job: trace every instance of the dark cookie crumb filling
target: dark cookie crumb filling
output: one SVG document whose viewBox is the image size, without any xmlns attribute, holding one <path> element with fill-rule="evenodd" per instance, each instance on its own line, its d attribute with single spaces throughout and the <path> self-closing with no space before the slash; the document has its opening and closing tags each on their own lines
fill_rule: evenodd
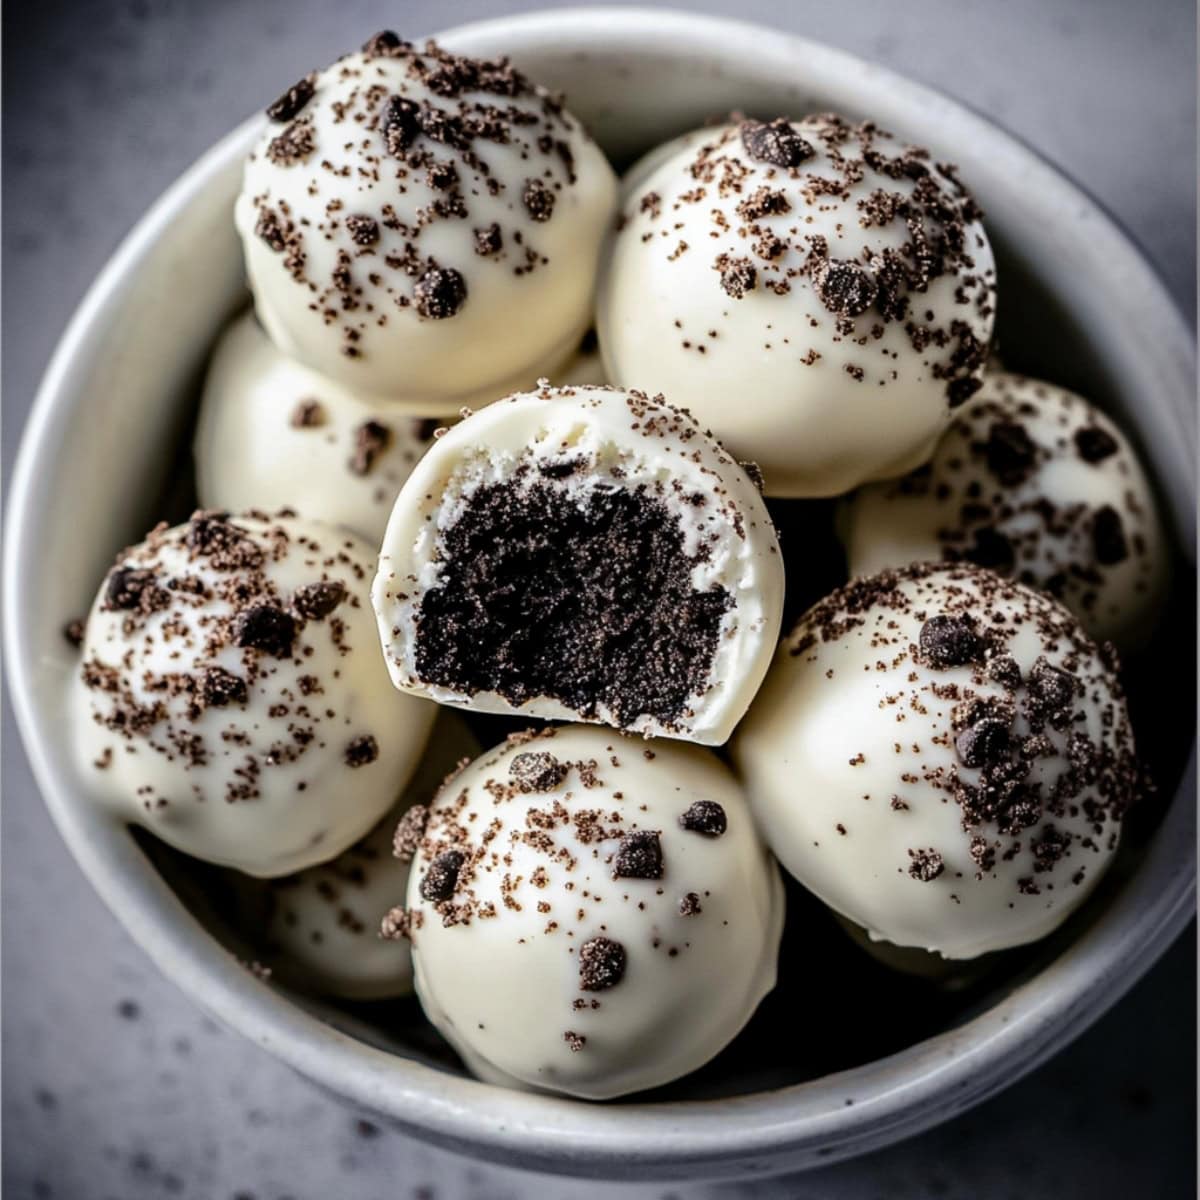
<svg viewBox="0 0 1200 1200">
<path fill-rule="evenodd" d="M 538 696 L 553 697 L 583 716 L 594 717 L 602 704 L 623 727 L 646 715 L 671 726 L 685 718 L 688 701 L 707 685 L 722 620 L 732 601 L 724 588 L 698 594 L 691 584 L 692 562 L 684 552 L 681 525 L 661 501 L 639 490 L 595 491 L 571 502 L 557 489 L 539 482 L 528 486 L 507 483 L 481 488 L 444 536 L 440 583 L 423 594 L 417 615 L 416 665 L 421 680 L 468 694 L 492 690 L 516 706 Z"/>
<path fill-rule="evenodd" d="M 609 989 L 620 983 L 624 976 L 626 968 L 626 952 L 620 942 L 604 937 L 596 937 L 582 943 L 579 953 L 579 966 L 580 988 L 584 991 L 600 991 Z"/>
<path fill-rule="evenodd" d="M 680 818 L 680 823 L 684 829 L 717 838 L 727 831 L 727 817 L 724 809 L 717 801 L 699 800 L 692 803 Z"/>
</svg>

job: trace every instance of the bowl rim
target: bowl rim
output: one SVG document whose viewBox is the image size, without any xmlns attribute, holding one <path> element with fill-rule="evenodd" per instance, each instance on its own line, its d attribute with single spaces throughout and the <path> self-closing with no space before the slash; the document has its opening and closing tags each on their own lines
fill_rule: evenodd
<svg viewBox="0 0 1200 1200">
<path fill-rule="evenodd" d="M 35 615 L 20 582 L 39 548 L 40 513 L 52 500 L 53 471 L 41 472 L 78 409 L 85 364 L 97 353 L 106 317 L 178 211 L 192 203 L 214 177 L 245 153 L 262 120 L 256 115 L 225 136 L 169 187 L 129 233 L 81 300 L 49 363 L 26 424 L 10 487 L 3 561 L 3 639 L 16 716 L 37 785 L 65 842 L 100 896 L 159 968 L 204 1008 L 321 1086 L 441 1145 L 528 1168 L 596 1177 L 681 1178 L 765 1174 L 838 1161 L 915 1134 L 973 1106 L 1033 1069 L 1115 1003 L 1172 943 L 1195 909 L 1195 825 L 1190 796 L 1197 786 L 1195 744 L 1173 803 L 1142 864 L 1104 915 L 1039 975 L 966 1024 L 859 1067 L 784 1088 L 720 1100 L 596 1105 L 557 1097 L 510 1092 L 382 1051 L 336 1030 L 250 974 L 195 920 L 145 858 L 121 821 L 72 799 L 74 780 L 54 745 L 55 722 L 36 700 L 39 663 L 21 632 Z M 1141 305 L 1165 349 L 1170 413 L 1179 428 L 1180 454 L 1194 444 L 1194 415 L 1185 398 L 1195 378 L 1193 336 L 1157 276 L 1125 232 L 1079 187 L 1019 140 L 956 100 L 842 50 L 751 23 L 646 7 L 586 7 L 517 14 L 455 27 L 441 38 L 444 43 L 509 41 L 585 45 L 589 35 L 619 28 L 627 38 L 670 38 L 712 53 L 764 53 L 763 34 L 769 33 L 773 56 L 786 55 L 886 87 L 914 108 L 931 107 L 1021 160 L 1040 186 L 1093 217 L 1091 233 Z M 1195 464 L 1176 464 L 1174 483 L 1195 497 Z"/>
</svg>

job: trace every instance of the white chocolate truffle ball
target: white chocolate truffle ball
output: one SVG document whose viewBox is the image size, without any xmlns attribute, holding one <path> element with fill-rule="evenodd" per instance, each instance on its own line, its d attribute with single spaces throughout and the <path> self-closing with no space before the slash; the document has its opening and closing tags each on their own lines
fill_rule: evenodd
<svg viewBox="0 0 1200 1200">
<path fill-rule="evenodd" d="M 302 516 L 345 527 L 377 547 L 400 488 L 430 443 L 440 420 L 408 416 L 323 377 L 280 352 L 264 334 L 251 313 L 234 322 L 218 343 L 206 377 L 194 447 L 199 500 L 204 507 L 235 510 L 292 508 Z"/>
<path fill-rule="evenodd" d="M 828 113 L 795 121 L 741 121 L 680 142 L 678 152 L 645 173 L 623 206 L 622 223 L 603 271 L 596 318 L 602 353 L 613 383 L 664 392 L 685 406 L 737 456 L 760 464 L 768 496 L 809 497 L 839 494 L 867 480 L 898 475 L 926 460 L 954 410 L 976 389 L 994 324 L 994 262 L 976 205 L 950 169 L 869 124 L 853 125 Z"/>
<path fill-rule="evenodd" d="M 268 109 L 270 123 L 247 164 L 235 215 L 259 318 L 279 349 L 350 388 L 415 408 L 420 416 L 450 414 L 485 392 L 489 398 L 525 384 L 530 372 L 567 358 L 590 320 L 598 253 L 615 211 L 616 179 L 602 153 L 558 100 L 504 63 L 467 59 L 428 45 L 422 50 L 382 33 L 357 52 L 297 84 Z"/>
<path fill-rule="evenodd" d="M 1123 650 L 1146 639 L 1165 596 L 1169 557 L 1153 494 L 1133 448 L 1110 419 L 1079 396 L 1058 387 L 1014 374 L 986 374 L 982 391 L 959 413 L 939 443 L 930 464 L 900 480 L 869 485 L 850 497 L 838 517 L 851 575 L 865 575 L 919 561 L 972 561 L 1049 591 L 1068 606 L 1095 640 L 1114 640 Z"/>
<path fill-rule="evenodd" d="M 386 656 L 395 686 L 449 704 L 482 711 L 603 722 L 649 735 L 660 734 L 713 744 L 723 742 L 746 710 L 770 662 L 782 617 L 783 567 L 773 526 L 754 481 L 684 412 L 639 393 L 580 386 L 509 397 L 464 420 L 435 442 L 399 495 L 384 539 L 373 597 Z"/>
<path fill-rule="evenodd" d="M 350 534 L 297 519 L 198 513 L 185 525 L 157 528 L 142 543 L 123 552 L 106 578 L 89 615 L 83 644 L 74 741 L 88 787 L 94 796 L 187 854 L 262 877 L 287 874 L 334 857 L 362 836 L 390 809 L 417 765 L 436 709 L 391 688 L 373 627 L 367 593 L 372 564 L 371 549 Z"/>
<path fill-rule="evenodd" d="M 784 640 L 768 678 L 733 743 L 734 759 L 767 842 L 795 878 L 841 915 L 865 928 L 872 937 L 962 960 L 1047 935 L 1086 899 L 1105 871 L 1117 846 L 1123 814 L 1137 793 L 1138 777 L 1132 733 L 1115 667 L 1079 627 L 1072 614 L 1047 595 L 968 564 L 925 564 L 852 582 L 812 608 Z"/>
<path fill-rule="evenodd" d="M 398 904 L 403 906 L 411 861 L 398 862 L 393 850 L 396 827 L 405 812 L 428 804 L 448 775 L 479 754 L 481 748 L 459 715 L 442 709 L 414 775 L 401 801 L 362 839 L 331 861 L 279 879 L 255 880 L 239 874 L 236 879 L 242 927 L 251 929 L 262 960 L 277 978 L 313 992 L 361 1000 L 403 996 L 412 993 L 412 961 L 407 938 L 380 935 L 381 924 Z"/>
<path fill-rule="evenodd" d="M 484 755 L 443 788 L 430 812 L 409 878 L 407 924 L 413 944 L 416 988 L 426 1014 L 477 1075 L 490 1081 L 601 1100 L 665 1084 L 707 1063 L 743 1028 L 774 981 L 785 903 L 777 868 L 758 837 L 742 792 L 726 767 L 699 747 L 663 742 L 650 751 L 644 742 L 591 726 L 570 726 L 514 740 Z"/>
</svg>

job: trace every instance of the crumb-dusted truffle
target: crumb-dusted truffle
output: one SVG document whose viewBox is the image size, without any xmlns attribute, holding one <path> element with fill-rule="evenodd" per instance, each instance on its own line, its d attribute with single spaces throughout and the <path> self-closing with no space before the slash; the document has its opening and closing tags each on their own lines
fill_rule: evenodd
<svg viewBox="0 0 1200 1200">
<path fill-rule="evenodd" d="M 433 431 L 442 421 L 428 421 L 380 405 L 371 398 L 321 376 L 280 352 L 267 338 L 250 312 L 237 319 L 220 338 L 208 368 L 194 446 L 198 494 L 202 505 L 240 511 L 256 508 L 272 511 L 287 507 L 306 517 L 346 527 L 375 546 L 381 538 L 397 492 L 433 439 Z"/>
<path fill-rule="evenodd" d="M 821 496 L 841 493 L 866 480 L 896 476 L 924 461 L 952 414 L 977 388 L 992 333 L 995 302 L 995 268 L 979 210 L 952 168 L 874 126 L 823 113 L 800 120 L 741 121 L 679 137 L 634 166 L 624 186 L 619 230 L 602 274 L 596 319 L 605 366 L 612 381 L 675 395 L 738 456 L 758 462 L 770 496 Z"/>
<path fill-rule="evenodd" d="M 852 575 L 864 575 L 918 561 L 970 561 L 1050 592 L 1070 608 L 1093 637 L 1128 650 L 1145 642 L 1164 599 L 1168 574 L 1168 550 L 1152 491 L 1136 453 L 1116 424 L 1083 398 L 1056 386 L 1017 375 L 989 371 L 979 394 L 956 416 L 927 465 L 901 479 L 865 486 L 842 505 L 839 523 Z"/>
<path fill-rule="evenodd" d="M 157 526 L 140 544 L 123 551 L 101 586 L 87 623 L 74 699 L 75 744 L 93 795 L 188 854 L 259 876 L 278 876 L 331 859 L 364 834 L 392 805 L 415 768 L 434 716 L 434 707 L 394 691 L 379 655 L 367 594 L 373 563 L 371 548 L 350 534 L 298 518 L 202 511 L 180 527 Z"/>
<path fill-rule="evenodd" d="M 384 541 L 373 596 L 388 665 L 397 686 L 439 701 L 485 711 L 592 721 L 714 744 L 723 742 L 747 707 L 770 661 L 781 617 L 784 574 L 774 530 L 755 482 L 684 412 L 641 393 L 594 387 L 544 389 L 498 402 L 459 423 L 431 448 L 399 495 Z"/>
<path fill-rule="evenodd" d="M 419 813 L 459 765 L 479 754 L 480 746 L 460 716 L 448 710 L 441 711 L 415 773 L 399 801 L 367 835 L 329 862 L 277 879 L 257 880 L 238 874 L 235 883 L 240 925 L 251 939 L 259 959 L 269 965 L 275 978 L 314 993 L 364 1000 L 403 996 L 412 992 L 412 967 L 409 939 L 413 923 L 404 906 L 410 864 L 394 853 L 395 832 L 411 813 Z"/>
<path fill-rule="evenodd" d="M 1029 942 L 1050 933 L 1087 898 L 1113 859 L 1126 810 L 1136 800 L 1141 780 L 1130 724 L 1112 656 L 1089 639 L 1070 612 L 1049 596 L 969 563 L 919 565 L 855 580 L 811 608 L 782 642 L 768 679 L 732 743 L 734 760 L 764 834 L 782 863 L 802 884 L 873 938 L 959 960 Z"/>
<path fill-rule="evenodd" d="M 306 78 L 271 106 L 269 120 L 246 165 L 236 216 L 259 318 L 279 350 L 354 391 L 423 415 L 451 415 L 480 396 L 504 395 L 532 372 L 554 368 L 566 358 L 588 323 L 599 252 L 615 210 L 616 180 L 603 154 L 557 97 L 526 78 L 505 60 L 483 61 L 452 54 L 431 43 L 418 47 L 392 34 Z"/>
<path fill-rule="evenodd" d="M 475 1074 L 489 1081 L 601 1100 L 658 1086 L 702 1066 L 731 1040 L 774 984 L 784 905 L 778 870 L 757 834 L 743 794 L 727 767 L 700 747 L 668 741 L 647 758 L 641 740 L 595 726 L 574 725 L 515 735 L 448 780 L 428 807 L 398 917 L 412 945 L 416 989 L 426 1014 Z M 719 806 L 727 824 L 722 837 L 698 836 L 681 825 L 680 815 L 701 802 Z M 538 773 L 536 790 L 523 786 L 532 757 L 557 769 Z"/>
</svg>

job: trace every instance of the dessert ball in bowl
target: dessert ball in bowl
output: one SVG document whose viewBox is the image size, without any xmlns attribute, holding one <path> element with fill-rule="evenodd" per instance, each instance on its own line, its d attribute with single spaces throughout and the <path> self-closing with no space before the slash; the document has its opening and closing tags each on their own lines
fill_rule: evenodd
<svg viewBox="0 0 1200 1200">
<path fill-rule="evenodd" d="M 85 611 L 115 553 L 161 520 L 185 521 L 194 498 L 169 492 L 191 440 L 198 380 L 222 327 L 247 301 L 241 244 L 230 219 L 247 157 L 268 128 L 261 115 L 213 150 L 152 209 L 91 291 L 51 364 L 14 480 L 6 567 L 6 642 L 16 706 L 42 790 L 69 846 L 104 898 L 157 963 L 197 1001 L 322 1085 L 429 1139 L 493 1158 L 577 1174 L 709 1178 L 781 1171 L 860 1153 L 950 1116 L 1012 1081 L 1062 1045 L 1132 984 L 1184 925 L 1192 906 L 1191 714 L 1159 705 L 1142 682 L 1164 661 L 1159 641 L 1127 666 L 1133 726 L 1160 780 L 1158 799 L 1127 820 L 1120 851 L 1089 901 L 1047 940 L 999 955 L 978 983 L 935 992 L 873 964 L 808 893 L 791 883 L 776 986 L 738 1037 L 702 1069 L 663 1088 L 602 1103 L 505 1089 L 471 1079 L 409 998 L 334 1004 L 247 972 L 236 959 L 252 957 L 231 915 L 196 883 L 207 877 L 189 861 L 132 835 L 124 821 L 93 802 L 85 779 L 61 747 L 61 712 L 80 661 L 60 627 Z M 567 92 L 569 108 L 618 169 L 665 141 L 739 109 L 764 122 L 833 110 L 856 122 L 867 118 L 957 167 L 979 205 L 996 262 L 998 331 L 1009 368 L 1088 396 L 1130 435 L 1155 481 L 1175 552 L 1190 541 L 1193 343 L 1140 254 L 1087 197 L 1003 132 L 928 90 L 829 48 L 736 24 L 642 11 L 531 15 L 461 30 L 442 40 L 450 50 L 491 58 L 504 55 L 540 86 Z M 830 512 L 773 501 L 792 591 L 819 597 L 843 582 L 836 570 L 821 578 L 803 532 Z M 1178 658 L 1191 637 L 1188 597 L 1174 592 L 1160 626 Z M 879 995 L 887 995 L 889 1021 L 868 1020 Z M 480 743 L 494 746 L 504 734 L 488 724 Z M 796 1037 L 798 1020 L 821 1037 Z"/>
</svg>

